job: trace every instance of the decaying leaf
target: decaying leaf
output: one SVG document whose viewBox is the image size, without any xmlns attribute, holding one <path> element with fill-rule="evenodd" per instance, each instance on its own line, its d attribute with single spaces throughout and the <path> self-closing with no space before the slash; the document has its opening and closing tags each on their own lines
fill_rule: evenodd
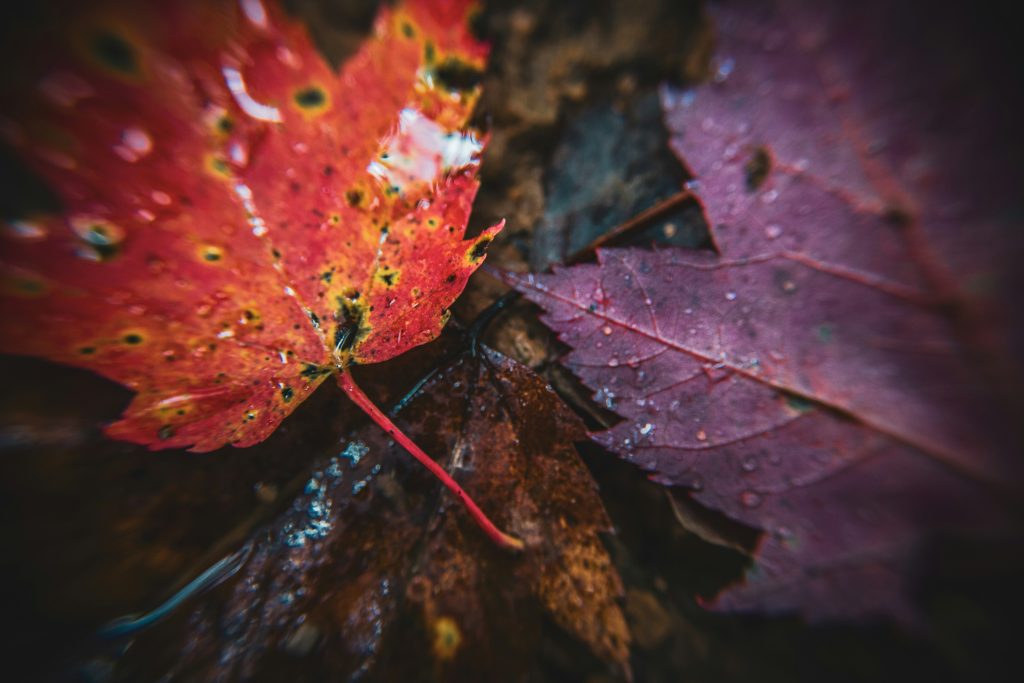
<svg viewBox="0 0 1024 683">
<path fill-rule="evenodd" d="M 412 2 L 382 11 L 366 44 L 335 74 L 323 61 L 300 26 L 269 2 L 69 3 L 60 36 L 47 36 L 47 50 L 40 52 L 32 35 L 7 48 L 39 57 L 4 61 L 21 65 L 4 78 L 3 136 L 56 190 L 65 212 L 60 217 L 28 216 L 5 226 L 1 261 L 3 317 L 0 351 L 38 356 L 94 370 L 138 392 L 121 421 L 109 427 L 110 435 L 159 448 L 245 446 L 264 440 L 326 377 L 352 363 L 381 362 L 435 337 L 447 319 L 447 307 L 463 289 L 499 225 L 470 240 L 462 239 L 474 194 L 481 139 L 465 126 L 479 92 L 469 82 L 446 76 L 482 68 L 487 49 L 467 33 L 468 2 Z"/>
<path fill-rule="evenodd" d="M 628 631 L 618 603 L 623 587 L 599 536 L 610 526 L 590 476 L 572 444 L 586 435 L 579 421 L 534 373 L 486 348 L 479 357 L 464 356 L 434 375 L 395 419 L 434 453 L 451 454 L 446 466 L 508 528 L 526 541 L 531 551 L 512 557 L 492 545 L 453 511 L 453 499 L 439 488 L 376 428 L 361 429 L 311 476 L 305 492 L 277 522 L 253 536 L 249 560 L 233 581 L 202 599 L 202 604 L 139 637 L 117 669 L 122 680 L 168 676 L 170 680 L 337 680 L 352 676 L 383 680 L 517 680 L 535 664 L 542 625 L 552 623 L 587 647 L 599 660 L 622 673 L 628 672 Z"/>
<path fill-rule="evenodd" d="M 1006 427 L 1008 411 L 987 372 L 996 367 L 994 338 L 1011 326 L 999 317 L 999 251 L 1013 250 L 1011 173 L 996 164 L 979 173 L 963 164 L 979 152 L 956 132 L 998 123 L 977 118 L 989 112 L 964 81 L 963 97 L 949 103 L 950 72 L 921 68 L 912 82 L 903 70 L 917 64 L 884 33 L 905 26 L 856 5 L 821 8 L 815 3 L 758 4 L 720 12 L 720 57 L 714 82 L 688 94 L 666 89 L 662 97 L 675 148 L 695 171 L 719 255 L 678 250 L 601 252 L 598 264 L 557 270 L 551 275 L 508 275 L 506 279 L 547 310 L 546 320 L 573 349 L 565 362 L 623 422 L 594 438 L 664 482 L 689 488 L 697 500 L 765 532 L 747 582 L 726 591 L 716 604 L 728 609 L 798 610 L 812 619 L 888 614 L 910 621 L 915 617 L 906 591 L 913 561 L 930 532 L 955 529 L 998 529 L 1003 500 L 1021 479 Z"/>
</svg>

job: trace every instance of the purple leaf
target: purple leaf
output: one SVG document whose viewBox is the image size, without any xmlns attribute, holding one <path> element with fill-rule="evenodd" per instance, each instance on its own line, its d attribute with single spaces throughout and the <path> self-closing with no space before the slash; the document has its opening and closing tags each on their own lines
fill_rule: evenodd
<svg viewBox="0 0 1024 683">
<path fill-rule="evenodd" d="M 970 128 L 986 111 L 971 91 L 945 103 L 955 85 L 941 69 L 912 71 L 927 54 L 885 38 L 906 28 L 899 16 L 881 16 L 863 3 L 826 12 L 813 3 L 741 4 L 717 15 L 721 32 L 716 78 L 695 93 L 662 92 L 673 147 L 692 167 L 720 255 L 680 251 L 602 251 L 598 264 L 556 270 L 552 275 L 507 275 L 505 279 L 546 310 L 545 320 L 573 350 L 564 361 L 624 421 L 593 438 L 667 484 L 688 487 L 698 501 L 765 532 L 746 582 L 720 595 L 718 608 L 775 612 L 797 610 L 811 619 L 889 614 L 909 623 L 916 618 L 908 594 L 912 560 L 933 531 L 997 529 L 1004 519 L 997 494 L 1020 482 L 1020 465 L 1007 444 L 1007 408 L 993 377 L 1009 378 L 1016 369 L 995 361 L 1008 327 L 997 255 L 1014 252 L 1008 232 L 1013 197 L 996 150 L 986 158 L 991 136 L 984 130 L 975 146 L 951 132 Z M 992 162 L 975 171 L 964 161 Z"/>
</svg>

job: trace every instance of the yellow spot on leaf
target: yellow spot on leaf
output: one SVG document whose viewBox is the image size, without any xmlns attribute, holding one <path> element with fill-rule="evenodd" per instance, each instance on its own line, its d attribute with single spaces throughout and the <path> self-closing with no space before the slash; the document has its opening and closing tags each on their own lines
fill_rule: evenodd
<svg viewBox="0 0 1024 683">
<path fill-rule="evenodd" d="M 331 105 L 330 97 L 328 91 L 323 87 L 318 84 L 311 84 L 298 89 L 293 93 L 292 100 L 293 106 L 306 117 L 310 118 L 318 116 L 329 110 Z"/>
<path fill-rule="evenodd" d="M 440 660 L 450 660 L 456 655 L 462 639 L 460 630 L 457 623 L 450 617 L 445 616 L 437 619 L 434 623 L 434 639 L 433 648 L 435 656 Z"/>
<path fill-rule="evenodd" d="M 396 285 L 400 278 L 400 270 L 383 266 L 377 270 L 374 276 L 375 280 L 386 287 L 392 287 Z"/>
<path fill-rule="evenodd" d="M 221 261 L 224 256 L 224 250 L 218 246 L 212 245 L 203 245 L 199 247 L 198 252 L 199 258 L 203 261 L 209 263 L 216 263 Z"/>
<path fill-rule="evenodd" d="M 214 176 L 223 179 L 230 179 L 232 176 L 230 167 L 225 159 L 219 156 L 212 154 L 206 155 L 205 164 L 206 168 L 209 173 Z"/>
<path fill-rule="evenodd" d="M 491 236 L 484 236 L 478 240 L 474 244 L 466 253 L 466 259 L 469 264 L 474 266 L 485 256 L 487 248 L 492 240 Z"/>
<path fill-rule="evenodd" d="M 146 338 L 141 330 L 133 329 L 122 331 L 121 338 L 121 342 L 126 345 L 131 346 L 139 346 L 146 342 Z"/>
</svg>

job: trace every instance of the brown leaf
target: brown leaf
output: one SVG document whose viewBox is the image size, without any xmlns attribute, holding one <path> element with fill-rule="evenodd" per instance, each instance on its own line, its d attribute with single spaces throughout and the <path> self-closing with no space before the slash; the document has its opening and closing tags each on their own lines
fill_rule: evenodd
<svg viewBox="0 0 1024 683">
<path fill-rule="evenodd" d="M 431 453 L 448 455 L 448 469 L 498 523 L 527 542 L 527 551 L 514 556 L 496 547 L 480 534 L 461 508 L 401 450 L 372 425 L 356 432 L 338 455 L 323 462 L 292 507 L 273 524 L 253 536 L 250 560 L 231 583 L 209 595 L 194 609 L 143 635 L 122 661 L 118 673 L 124 681 L 167 674 L 169 680 L 322 679 L 365 675 L 381 680 L 436 679 L 449 680 L 518 679 L 536 666 L 542 627 L 551 623 L 584 644 L 597 659 L 628 677 L 629 634 L 619 604 L 623 586 L 599 537 L 611 527 L 589 475 L 572 443 L 586 436 L 580 421 L 534 373 L 492 351 L 484 349 L 479 357 L 464 356 L 431 378 L 399 415 L 399 423 Z"/>
</svg>

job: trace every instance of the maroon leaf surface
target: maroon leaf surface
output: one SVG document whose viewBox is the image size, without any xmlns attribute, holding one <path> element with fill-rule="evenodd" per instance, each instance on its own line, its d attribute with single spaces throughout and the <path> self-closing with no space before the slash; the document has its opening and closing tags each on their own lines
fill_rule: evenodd
<svg viewBox="0 0 1024 683">
<path fill-rule="evenodd" d="M 1011 174 L 986 133 L 973 142 L 956 133 L 1000 124 L 959 73 L 920 68 L 929 51 L 892 42 L 890 31 L 907 31 L 900 19 L 860 3 L 827 13 L 812 3 L 750 4 L 717 13 L 721 36 L 715 81 L 691 94 L 666 89 L 662 95 L 674 149 L 692 166 L 720 255 L 680 251 L 604 251 L 597 264 L 557 270 L 551 275 L 507 275 L 507 280 L 547 310 L 546 320 L 573 349 L 565 363 L 624 421 L 594 439 L 652 472 L 660 482 L 689 487 L 699 501 L 765 532 L 747 581 L 718 598 L 723 609 L 798 610 L 811 619 L 889 614 L 910 622 L 915 617 L 907 593 L 911 565 L 927 535 L 937 530 L 995 528 L 1001 517 L 999 499 L 1021 474 L 1004 432 L 1009 410 L 994 388 L 1009 370 L 992 360 L 1011 326 L 1000 310 L 999 256 L 1013 253 Z"/>
</svg>

